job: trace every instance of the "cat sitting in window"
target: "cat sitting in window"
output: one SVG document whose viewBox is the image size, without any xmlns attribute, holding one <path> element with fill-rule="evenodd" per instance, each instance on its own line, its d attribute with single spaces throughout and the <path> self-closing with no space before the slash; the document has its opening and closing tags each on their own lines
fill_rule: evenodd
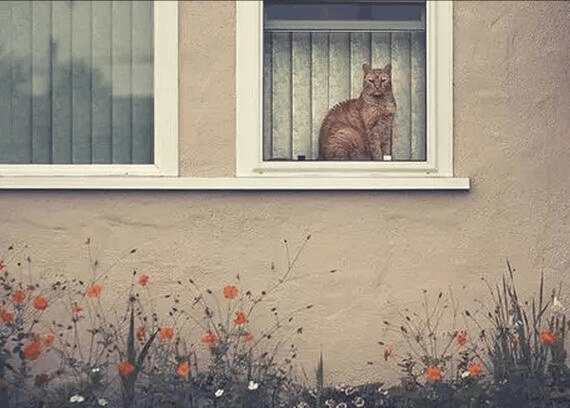
<svg viewBox="0 0 570 408">
<path fill-rule="evenodd" d="M 391 70 L 390 63 L 382 69 L 373 69 L 367 64 L 363 64 L 364 75 L 363 89 L 358 99 L 351 99 L 338 104 L 329 111 L 323 121 L 320 132 L 319 141 L 319 160 L 384 160 L 385 156 L 391 156 L 393 127 L 396 110 L 396 102 L 392 91 Z"/>
</svg>

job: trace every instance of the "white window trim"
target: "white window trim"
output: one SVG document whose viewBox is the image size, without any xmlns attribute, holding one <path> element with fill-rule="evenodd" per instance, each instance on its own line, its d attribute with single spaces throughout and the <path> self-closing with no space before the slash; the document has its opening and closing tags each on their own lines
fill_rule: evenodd
<svg viewBox="0 0 570 408">
<path fill-rule="evenodd" d="M 275 178 L 305 178 L 306 188 L 318 188 L 326 178 L 344 180 L 347 188 L 359 178 L 358 184 L 368 179 L 371 185 L 398 185 L 397 179 L 401 181 L 401 188 L 421 188 L 429 184 L 456 189 L 469 189 L 469 178 L 453 178 L 453 43 L 452 38 L 453 28 L 452 1 L 427 1 L 426 44 L 428 89 L 427 112 L 427 160 L 423 162 L 292 162 L 277 162 L 263 161 L 262 130 L 263 33 L 263 1 L 236 1 L 236 95 L 237 99 L 236 132 L 236 177 L 263 178 L 268 186 L 275 182 Z M 434 184 L 428 181 L 435 178 L 439 179 Z M 393 179 L 385 183 L 378 179 Z"/>
<path fill-rule="evenodd" d="M 154 8 L 154 157 L 154 164 L 127 164 L 123 165 L 103 164 L 87 164 L 83 165 L 69 164 L 48 164 L 44 165 L 24 164 L 0 164 L 0 180 L 9 177 L 31 177 L 27 180 L 17 180 L 18 185 L 31 183 L 41 187 L 46 177 L 127 176 L 178 176 L 178 6 L 177 1 L 154 1 Z M 65 178 L 59 181 L 60 188 L 68 185 Z"/>
</svg>

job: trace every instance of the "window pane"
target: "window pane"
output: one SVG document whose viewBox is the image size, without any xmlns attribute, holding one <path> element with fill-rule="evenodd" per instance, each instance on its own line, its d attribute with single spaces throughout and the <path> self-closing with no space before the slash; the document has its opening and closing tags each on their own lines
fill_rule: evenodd
<svg viewBox="0 0 570 408">
<path fill-rule="evenodd" d="M 426 47 L 425 24 L 422 17 L 422 29 L 407 29 L 405 23 L 402 27 L 394 26 L 393 30 L 358 30 L 334 29 L 334 23 L 326 30 L 308 30 L 311 25 L 318 26 L 320 18 L 329 11 L 317 10 L 339 6 L 337 10 L 351 11 L 355 17 L 357 8 L 367 7 L 373 16 L 375 8 L 399 7 L 419 9 L 419 16 L 425 15 L 425 4 L 372 4 L 363 2 L 355 4 L 277 4 L 266 1 L 266 17 L 279 10 L 300 8 L 305 11 L 293 10 L 290 14 L 305 20 L 302 30 L 294 20 L 289 31 L 285 20 L 277 29 L 265 27 L 264 40 L 264 75 L 263 144 L 264 160 L 319 160 L 319 140 L 322 122 L 328 111 L 338 104 L 348 100 L 360 98 L 363 87 L 363 65 L 368 64 L 373 68 L 383 68 L 390 64 L 392 90 L 396 104 L 396 113 L 391 129 L 391 151 L 389 155 L 396 161 L 426 161 Z M 308 12 L 322 16 L 308 21 Z M 358 28 L 359 20 L 353 27 Z"/>
<path fill-rule="evenodd" d="M 154 107 L 153 74 L 153 2 L 145 1 L 0 1 L 0 124 L 0 164 L 128 164 L 153 162 Z"/>
</svg>

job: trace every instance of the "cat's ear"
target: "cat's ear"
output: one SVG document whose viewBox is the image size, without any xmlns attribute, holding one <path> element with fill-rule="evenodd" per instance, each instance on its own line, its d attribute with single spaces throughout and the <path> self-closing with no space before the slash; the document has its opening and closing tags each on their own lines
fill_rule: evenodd
<svg viewBox="0 0 570 408">
<path fill-rule="evenodd" d="M 391 75 L 391 70 L 392 68 L 391 63 L 389 63 L 384 67 L 383 71 L 384 71 L 389 75 Z"/>
<path fill-rule="evenodd" d="M 365 74 L 367 74 L 371 69 L 370 65 L 366 63 L 365 62 L 362 67 Z"/>
</svg>

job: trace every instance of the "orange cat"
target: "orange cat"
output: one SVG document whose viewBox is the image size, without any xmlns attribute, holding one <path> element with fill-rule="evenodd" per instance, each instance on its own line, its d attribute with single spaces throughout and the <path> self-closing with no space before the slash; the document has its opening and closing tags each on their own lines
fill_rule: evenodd
<svg viewBox="0 0 570 408">
<path fill-rule="evenodd" d="M 373 69 L 367 64 L 363 64 L 364 73 L 363 88 L 359 98 L 348 100 L 338 104 L 329 111 L 323 121 L 320 132 L 319 143 L 319 160 L 383 160 L 384 156 L 390 156 L 392 147 L 392 131 L 396 107 L 396 102 L 392 91 L 391 70 L 390 63 L 382 69 Z"/>
</svg>

